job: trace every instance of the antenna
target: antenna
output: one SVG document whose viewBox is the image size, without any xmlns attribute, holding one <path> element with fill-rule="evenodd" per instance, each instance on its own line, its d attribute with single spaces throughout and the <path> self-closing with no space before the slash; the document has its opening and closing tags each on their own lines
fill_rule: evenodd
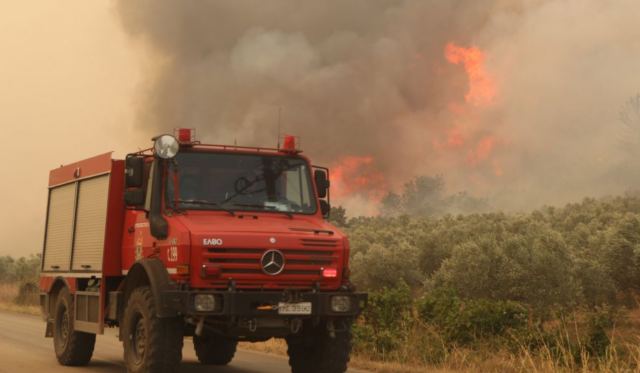
<svg viewBox="0 0 640 373">
<path fill-rule="evenodd" d="M 278 116 L 277 135 L 277 149 L 280 149 L 281 122 L 281 118 L 282 106 L 278 106 Z"/>
</svg>

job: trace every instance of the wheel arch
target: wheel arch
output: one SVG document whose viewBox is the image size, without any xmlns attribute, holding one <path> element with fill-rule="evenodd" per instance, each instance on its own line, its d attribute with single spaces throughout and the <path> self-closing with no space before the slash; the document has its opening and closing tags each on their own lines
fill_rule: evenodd
<svg viewBox="0 0 640 373">
<path fill-rule="evenodd" d="M 52 310 L 53 310 L 57 303 L 58 297 L 62 289 L 67 288 L 71 293 L 75 288 L 75 282 L 70 283 L 67 278 L 61 277 L 56 277 L 51 284 L 51 285 L 46 293 L 47 294 L 45 307 L 43 310 L 44 316 L 48 322 L 51 317 Z"/>
<path fill-rule="evenodd" d="M 171 281 L 168 273 L 162 261 L 154 258 L 152 259 L 144 259 L 137 262 L 132 266 L 128 272 L 123 285 L 123 300 L 122 305 L 119 309 L 119 320 L 121 318 L 131 293 L 137 288 L 141 286 L 149 286 L 153 296 L 157 312 L 157 316 L 162 318 L 169 317 L 175 317 L 178 312 L 167 305 L 164 294 L 167 290 L 175 289 L 175 283 Z"/>
</svg>

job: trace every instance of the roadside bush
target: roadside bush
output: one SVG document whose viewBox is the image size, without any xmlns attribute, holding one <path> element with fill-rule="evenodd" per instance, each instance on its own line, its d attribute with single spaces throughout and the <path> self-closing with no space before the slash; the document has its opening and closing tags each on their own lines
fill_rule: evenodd
<svg viewBox="0 0 640 373">
<path fill-rule="evenodd" d="M 367 289 L 372 290 L 410 285 L 415 288 L 422 283 L 423 277 L 420 272 L 417 263 L 417 249 L 406 242 L 402 242 L 393 247 L 387 247 L 377 243 L 372 244 L 366 251 L 356 253 L 353 257 L 351 261 L 352 278 L 355 283 Z"/>
<path fill-rule="evenodd" d="M 443 287 L 453 289 L 461 298 L 476 299 L 509 300 L 530 305 L 536 310 L 539 317 L 543 317 L 551 310 L 557 307 L 571 307 L 577 303 L 580 293 L 580 288 L 574 274 L 574 264 L 562 236 L 544 224 L 537 223 L 531 219 L 516 219 L 504 227 L 506 231 L 498 234 L 490 231 L 476 233 L 475 237 L 464 243 L 454 247 L 450 258 L 446 259 L 438 270 L 427 283 L 429 290 Z"/>
<path fill-rule="evenodd" d="M 20 285 L 17 296 L 14 302 L 19 305 L 39 305 L 39 287 L 34 283 L 28 282 Z"/>
<path fill-rule="evenodd" d="M 611 230 L 604 248 L 604 256 L 603 261 L 618 290 L 628 294 L 630 291 L 639 289 L 640 273 L 640 218 L 631 214 L 625 214 L 625 216 L 617 222 Z"/>
<path fill-rule="evenodd" d="M 418 301 L 418 311 L 422 320 L 435 326 L 440 330 L 448 342 L 463 345 L 469 344 L 478 340 L 502 336 L 506 336 L 508 332 L 524 330 L 527 326 L 528 313 L 525 307 L 515 302 L 507 301 L 498 301 L 485 299 L 463 300 L 458 297 L 452 289 L 440 289 L 425 296 Z"/>
<path fill-rule="evenodd" d="M 614 281 L 609 274 L 606 266 L 602 263 L 592 259 L 576 258 L 575 263 L 575 273 L 576 279 L 581 288 L 581 302 L 587 306 L 593 308 L 605 304 L 614 304 L 616 301 L 616 286 Z"/>
<path fill-rule="evenodd" d="M 413 296 L 408 285 L 401 281 L 395 288 L 384 288 L 380 290 L 370 292 L 368 305 L 362 316 L 364 323 L 356 324 L 354 328 L 354 336 L 357 345 L 366 350 L 374 351 L 383 356 L 398 349 L 405 341 L 414 319 L 412 314 L 413 304 Z"/>
<path fill-rule="evenodd" d="M 611 344 L 611 341 L 607 333 L 614 325 L 616 316 L 615 312 L 609 307 L 602 307 L 597 309 L 589 316 L 588 325 L 588 332 L 587 347 L 588 351 L 592 356 L 603 357 L 606 355 L 607 351 Z"/>
<path fill-rule="evenodd" d="M 371 304 L 354 330 L 357 350 L 375 358 L 420 361 L 436 363 L 463 351 L 495 351 L 506 348 L 513 353 L 553 359 L 552 363 L 569 369 L 606 360 L 614 353 L 632 355 L 638 351 L 622 349 L 611 340 L 613 316 L 604 311 L 613 309 L 621 313 L 636 307 L 640 288 L 640 194 L 598 199 L 589 198 L 561 207 L 544 207 L 529 213 L 476 213 L 468 215 L 451 215 L 446 203 L 434 202 L 417 194 L 426 189 L 434 199 L 446 200 L 437 180 L 424 179 L 408 185 L 406 195 L 389 196 L 384 216 L 346 219 L 342 211 L 335 217 L 349 234 L 351 245 L 352 280 L 358 288 L 370 292 Z"/>
<path fill-rule="evenodd" d="M 40 254 L 36 255 L 32 255 L 27 258 L 23 257 L 16 259 L 8 256 L 0 257 L 0 283 L 13 283 L 17 282 L 21 283 L 37 281 L 39 275 L 40 265 Z"/>
</svg>

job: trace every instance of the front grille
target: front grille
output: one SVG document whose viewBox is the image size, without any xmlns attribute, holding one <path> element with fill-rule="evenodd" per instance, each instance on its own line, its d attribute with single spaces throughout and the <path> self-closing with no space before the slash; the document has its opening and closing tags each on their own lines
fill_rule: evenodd
<svg viewBox="0 0 640 373">
<path fill-rule="evenodd" d="M 329 247 L 333 248 L 338 246 L 338 242 L 337 240 L 327 239 L 301 239 L 301 242 L 302 246 L 307 247 Z"/>
<path fill-rule="evenodd" d="M 336 240 L 326 239 L 300 239 L 300 248 L 278 248 L 283 254 L 285 258 L 285 268 L 279 275 L 271 276 L 264 274 L 260 261 L 267 248 L 209 248 L 205 250 L 204 256 L 207 261 L 218 265 L 223 276 L 241 279 L 245 276 L 263 275 L 267 278 L 272 279 L 287 275 L 304 276 L 311 280 L 320 280 L 322 273 L 322 269 L 328 267 L 336 267 L 339 259 L 338 248 L 340 243 Z"/>
</svg>

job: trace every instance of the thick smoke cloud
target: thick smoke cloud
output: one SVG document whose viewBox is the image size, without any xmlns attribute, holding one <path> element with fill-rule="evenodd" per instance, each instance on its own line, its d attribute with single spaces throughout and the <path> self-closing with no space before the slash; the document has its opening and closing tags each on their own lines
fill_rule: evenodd
<svg viewBox="0 0 640 373">
<path fill-rule="evenodd" d="M 597 0 L 537 1 L 509 1 L 343 0 L 301 2 L 296 0 L 192 1 L 117 1 L 117 12 L 125 30 L 150 52 L 146 82 L 140 89 L 139 128 L 148 132 L 168 131 L 176 127 L 195 127 L 206 141 L 271 146 L 276 142 L 279 106 L 282 110 L 282 132 L 300 136 L 304 150 L 318 162 L 340 168 L 343 163 L 353 165 L 362 159 L 364 179 L 371 175 L 372 185 L 361 184 L 360 193 L 345 196 L 345 200 L 369 199 L 420 174 L 443 174 L 450 190 L 466 190 L 489 199 L 497 208 L 522 208 L 633 189 L 640 178 L 628 151 L 622 151 L 619 112 L 624 102 L 640 90 L 637 62 L 640 57 L 640 33 L 636 16 L 640 8 L 638 1 L 601 2 Z M 444 57 L 448 43 L 465 48 L 476 46 L 484 55 L 483 67 L 497 89 L 495 97 L 485 103 L 467 102 L 470 81 L 462 63 L 454 64 Z"/>
</svg>

